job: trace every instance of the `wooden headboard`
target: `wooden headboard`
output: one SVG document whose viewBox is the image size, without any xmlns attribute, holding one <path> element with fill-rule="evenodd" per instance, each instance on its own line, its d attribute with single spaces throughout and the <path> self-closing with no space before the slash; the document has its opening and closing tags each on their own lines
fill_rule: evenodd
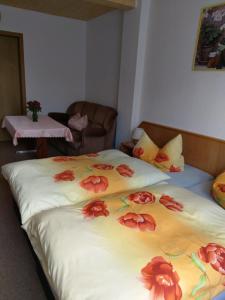
<svg viewBox="0 0 225 300">
<path fill-rule="evenodd" d="M 216 176 L 225 170 L 225 140 L 223 140 L 186 131 L 166 126 L 143 121 L 139 126 L 145 130 L 145 131 L 157 145 L 161 147 L 172 138 L 181 133 L 183 138 L 183 153 L 186 163 L 205 171 L 215 176 Z"/>
</svg>

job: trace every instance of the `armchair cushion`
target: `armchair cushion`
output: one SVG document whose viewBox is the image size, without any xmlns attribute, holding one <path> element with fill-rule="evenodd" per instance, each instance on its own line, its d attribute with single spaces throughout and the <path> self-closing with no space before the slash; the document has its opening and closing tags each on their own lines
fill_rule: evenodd
<svg viewBox="0 0 225 300">
<path fill-rule="evenodd" d="M 80 131 L 81 131 L 87 127 L 88 125 L 88 119 L 87 115 L 81 116 L 80 113 L 78 113 L 76 114 L 69 119 L 68 123 L 68 127 L 72 128 L 70 129 L 74 129 Z"/>
</svg>

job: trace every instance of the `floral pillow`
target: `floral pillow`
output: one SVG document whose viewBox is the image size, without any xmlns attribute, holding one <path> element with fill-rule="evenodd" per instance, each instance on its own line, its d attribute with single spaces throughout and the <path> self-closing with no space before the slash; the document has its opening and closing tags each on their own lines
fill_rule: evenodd
<svg viewBox="0 0 225 300">
<path fill-rule="evenodd" d="M 141 159 L 147 162 L 149 162 L 153 161 L 157 154 L 159 149 L 149 137 L 149 136 L 144 132 L 142 136 L 138 142 L 135 146 L 133 150 L 133 156 Z"/>
<path fill-rule="evenodd" d="M 133 156 L 141 159 L 147 162 L 152 164 L 161 169 L 168 172 L 179 172 L 183 171 L 184 167 L 184 158 L 182 155 L 182 138 L 181 134 L 171 140 L 161 149 L 150 139 L 146 133 L 144 133 L 141 138 L 135 146 L 133 150 Z"/>
<path fill-rule="evenodd" d="M 217 177 L 214 182 L 212 188 L 212 193 L 215 200 L 218 204 L 224 208 L 225 208 L 225 171 Z"/>
</svg>

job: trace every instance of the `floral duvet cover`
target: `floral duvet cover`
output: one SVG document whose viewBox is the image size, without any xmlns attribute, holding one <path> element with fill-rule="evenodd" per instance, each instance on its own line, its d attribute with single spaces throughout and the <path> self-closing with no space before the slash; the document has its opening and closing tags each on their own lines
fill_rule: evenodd
<svg viewBox="0 0 225 300">
<path fill-rule="evenodd" d="M 75 205 L 52 209 L 33 216 L 23 227 L 26 231 L 39 258 L 55 295 L 57 299 L 68 300 L 157 300 L 204 299 L 210 300 L 225 289 L 225 213 L 223 209 L 214 203 L 184 189 L 165 184 L 161 184 L 89 200 Z"/>
<path fill-rule="evenodd" d="M 169 178 L 166 174 L 149 164 L 138 159 L 132 158 L 117 150 L 109 150 L 102 152 L 79 156 L 61 156 L 44 159 L 30 160 L 8 164 L 2 167 L 3 176 L 8 180 L 21 214 L 22 224 L 37 212 L 48 209 L 78 202 L 113 193 L 156 183 Z"/>
</svg>

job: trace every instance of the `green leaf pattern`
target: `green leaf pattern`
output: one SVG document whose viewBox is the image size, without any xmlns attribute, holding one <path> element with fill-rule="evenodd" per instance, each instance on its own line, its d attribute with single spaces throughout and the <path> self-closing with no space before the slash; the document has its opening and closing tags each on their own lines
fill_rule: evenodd
<svg viewBox="0 0 225 300">
<path fill-rule="evenodd" d="M 196 297 L 197 292 L 201 290 L 206 284 L 208 278 L 206 273 L 206 269 L 203 263 L 201 262 L 196 253 L 192 253 L 191 257 L 192 261 L 195 265 L 202 273 L 200 276 L 199 281 L 195 287 L 193 289 L 191 293 L 192 298 L 193 297 L 196 296 L 195 299 L 196 300 L 200 300 L 205 299 L 207 292 L 204 292 L 197 296 Z"/>
<path fill-rule="evenodd" d="M 206 274 L 202 274 L 200 277 L 198 284 L 193 288 L 191 295 L 194 296 L 195 296 L 198 291 L 205 286 L 207 279 Z"/>
<path fill-rule="evenodd" d="M 192 253 L 191 258 L 194 263 L 196 266 L 197 267 L 204 273 L 206 272 L 205 266 L 203 265 L 201 261 L 200 261 L 195 253 Z"/>
<path fill-rule="evenodd" d="M 123 204 L 123 206 L 122 207 L 118 209 L 118 211 L 122 211 L 128 208 L 129 207 L 131 206 L 127 203 L 127 202 L 125 197 L 121 197 L 120 199 Z"/>
</svg>

